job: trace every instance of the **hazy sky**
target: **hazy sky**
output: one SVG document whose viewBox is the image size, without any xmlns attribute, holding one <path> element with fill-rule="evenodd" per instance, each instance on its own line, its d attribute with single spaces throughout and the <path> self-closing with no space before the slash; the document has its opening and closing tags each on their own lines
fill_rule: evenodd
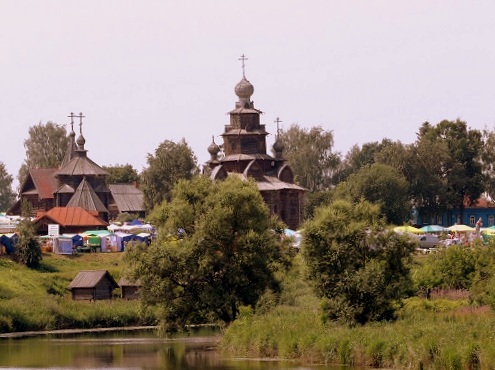
<svg viewBox="0 0 495 370">
<path fill-rule="evenodd" d="M 31 126 L 49 121 L 68 125 L 70 112 L 84 112 L 83 132 L 89 157 L 100 165 L 131 164 L 140 172 L 146 165 L 146 157 L 164 141 L 185 138 L 202 164 L 209 159 L 207 149 L 214 134 L 217 144 L 237 99 L 233 89 L 242 77 L 240 54 L 246 54 L 246 77 L 255 87 L 253 98 L 255 107 L 263 111 L 262 122 L 271 134 L 268 138 L 270 146 L 276 132 L 275 118 L 280 117 L 284 129 L 294 122 L 303 127 L 321 126 L 334 133 L 335 149 L 344 154 L 354 145 L 388 138 L 406 143 L 414 142 L 419 127 L 425 121 L 435 124 L 444 119 L 463 119 L 472 128 L 495 128 L 495 1 L 447 0 L 429 1 L 369 0 L 258 0 L 246 1 L 224 0 L 0 0 L 0 110 L 1 160 L 15 178 L 25 156 L 23 143 Z"/>
</svg>

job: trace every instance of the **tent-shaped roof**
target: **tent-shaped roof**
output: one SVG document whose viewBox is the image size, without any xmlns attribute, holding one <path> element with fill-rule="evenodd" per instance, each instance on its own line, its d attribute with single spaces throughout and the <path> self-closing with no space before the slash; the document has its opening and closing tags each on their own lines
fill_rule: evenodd
<svg viewBox="0 0 495 370">
<path fill-rule="evenodd" d="M 84 177 L 76 190 L 76 191 L 68 203 L 66 207 L 81 207 L 87 210 L 91 211 L 104 212 L 108 212 L 108 211 L 85 177 Z"/>
<path fill-rule="evenodd" d="M 104 176 L 108 175 L 108 172 L 101 168 L 101 167 L 86 156 L 86 151 L 78 150 L 73 158 L 64 166 L 55 172 L 53 175 L 57 177 L 61 175 L 68 176 L 80 175 L 81 176 L 87 175 Z"/>
<path fill-rule="evenodd" d="M 100 227 L 105 227 L 109 224 L 98 217 L 93 215 L 88 211 L 80 207 L 55 207 L 37 217 L 34 221 L 34 223 L 38 223 L 44 219 L 46 219 L 53 223 L 59 224 L 63 226 L 77 226 Z"/>
<path fill-rule="evenodd" d="M 107 270 L 84 270 L 79 272 L 69 285 L 69 288 L 92 288 L 96 286 L 103 278 L 107 278 L 115 288 L 118 288 L 118 284 L 113 278 Z"/>
</svg>

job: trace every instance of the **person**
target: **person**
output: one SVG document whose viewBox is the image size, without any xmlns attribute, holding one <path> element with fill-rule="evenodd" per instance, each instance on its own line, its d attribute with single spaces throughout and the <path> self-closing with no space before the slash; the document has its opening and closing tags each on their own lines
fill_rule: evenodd
<svg viewBox="0 0 495 370">
<path fill-rule="evenodd" d="M 481 228 L 483 225 L 482 218 L 480 217 L 476 223 L 475 226 L 476 231 L 479 236 Z"/>
</svg>

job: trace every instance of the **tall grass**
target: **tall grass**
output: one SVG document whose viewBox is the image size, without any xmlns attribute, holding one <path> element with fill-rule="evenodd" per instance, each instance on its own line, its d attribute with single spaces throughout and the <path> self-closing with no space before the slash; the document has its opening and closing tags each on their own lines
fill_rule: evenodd
<svg viewBox="0 0 495 370">
<path fill-rule="evenodd" d="M 302 287 L 304 284 L 301 275 L 296 280 L 294 275 L 293 280 L 286 283 L 287 292 L 282 294 L 281 299 L 282 304 L 262 314 L 254 314 L 248 310 L 242 312 L 241 318 L 225 330 L 221 343 L 222 349 L 239 356 L 271 357 L 298 359 L 311 364 L 340 364 L 391 368 L 436 369 L 495 369 L 495 314 L 486 307 L 471 307 L 467 300 L 454 300 L 440 299 L 429 301 L 418 298 L 409 298 L 398 312 L 400 318 L 394 322 L 373 323 L 353 328 L 331 324 L 324 324 L 320 316 L 319 303 L 310 290 Z M 291 304 L 284 303 L 284 295 L 294 296 L 299 295 L 290 299 Z M 292 289 L 296 286 L 300 287 L 296 290 Z"/>
<path fill-rule="evenodd" d="M 67 256 L 52 254 L 44 254 L 41 266 L 36 270 L 29 269 L 8 259 L 0 258 L 0 326 L 0 333 L 26 331 L 32 331 L 77 328 L 92 328 L 143 325 L 156 325 L 155 315 L 151 313 L 144 314 L 140 311 L 139 302 L 119 299 L 120 290 L 115 290 L 115 300 L 90 302 L 86 301 L 72 301 L 68 285 L 80 270 L 102 269 L 108 270 L 117 282 L 123 272 L 124 264 L 119 253 L 93 253 L 76 256 Z"/>
</svg>

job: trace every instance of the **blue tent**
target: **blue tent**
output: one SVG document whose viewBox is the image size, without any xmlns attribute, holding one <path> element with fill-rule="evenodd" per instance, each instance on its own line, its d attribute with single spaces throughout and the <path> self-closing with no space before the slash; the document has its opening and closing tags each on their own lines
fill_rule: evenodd
<svg viewBox="0 0 495 370">
<path fill-rule="evenodd" d="M 9 234 L 2 234 L 0 237 L 0 243 L 4 245 L 7 254 L 13 254 L 15 251 L 15 246 L 17 242 L 18 238 L 17 234 L 15 233 L 11 233 Z"/>
</svg>

